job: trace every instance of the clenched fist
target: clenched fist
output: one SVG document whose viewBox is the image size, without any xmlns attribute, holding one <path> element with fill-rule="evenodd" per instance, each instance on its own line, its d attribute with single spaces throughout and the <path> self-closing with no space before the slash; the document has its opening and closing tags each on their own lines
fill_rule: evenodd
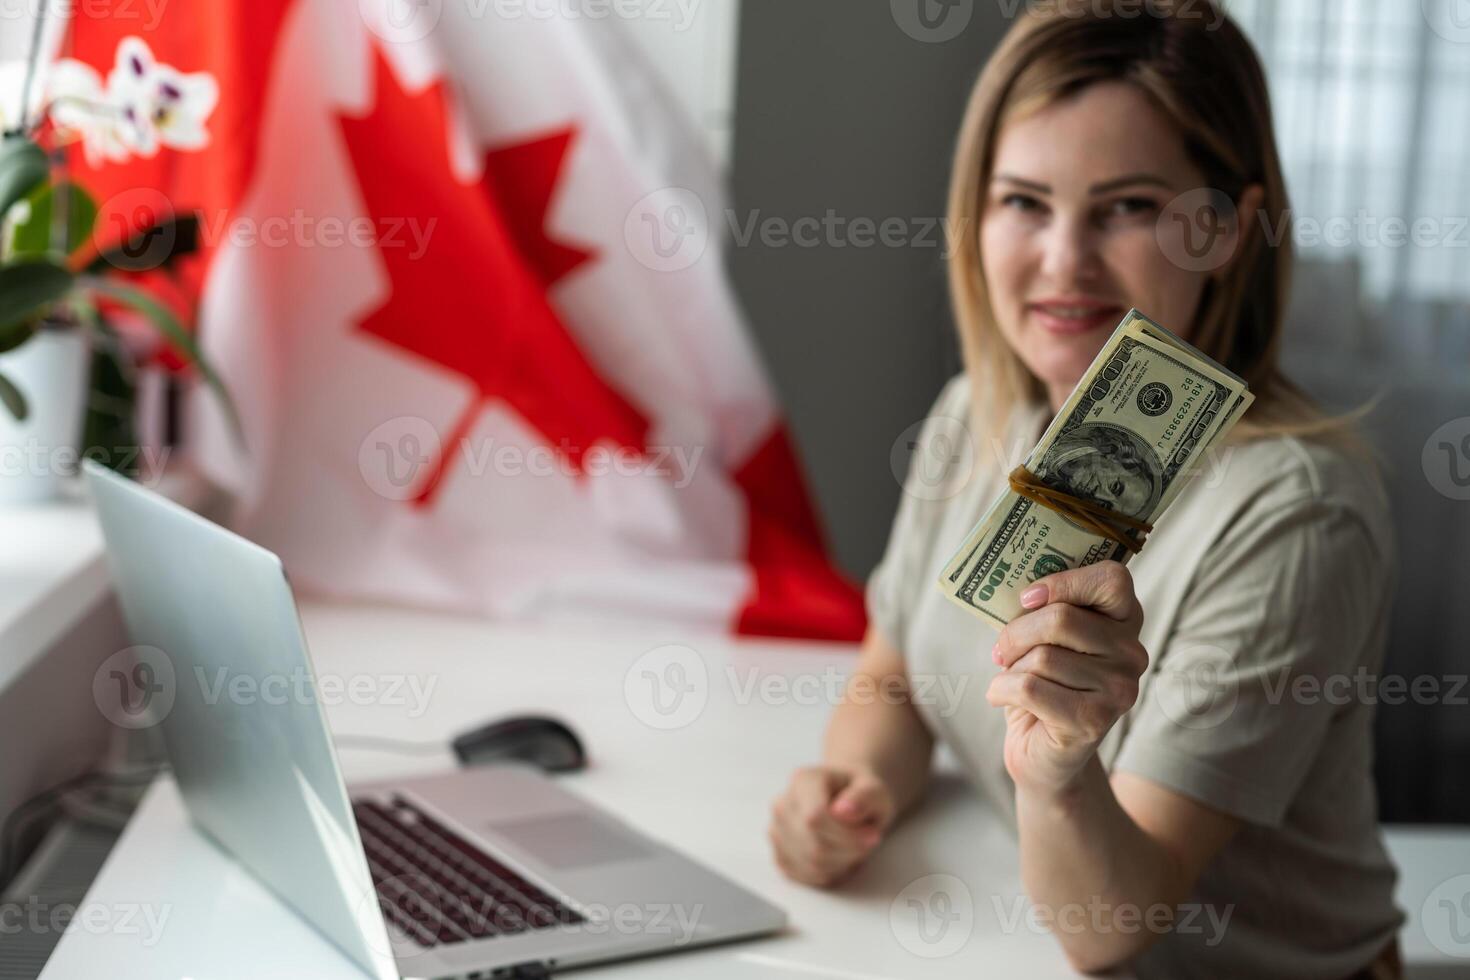
<svg viewBox="0 0 1470 980">
<path fill-rule="evenodd" d="M 831 766 L 812 766 L 795 771 L 785 793 L 773 802 L 769 834 L 778 866 L 791 879 L 818 887 L 831 887 L 856 869 L 878 845 L 895 816 L 894 800 L 886 785 L 871 771 Z"/>
</svg>

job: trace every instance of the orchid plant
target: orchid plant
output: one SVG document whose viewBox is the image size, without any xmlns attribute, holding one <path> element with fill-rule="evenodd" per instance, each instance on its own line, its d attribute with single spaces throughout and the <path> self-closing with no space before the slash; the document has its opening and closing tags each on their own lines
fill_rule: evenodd
<svg viewBox="0 0 1470 980">
<path fill-rule="evenodd" d="M 37 85 L 40 18 L 26 64 L 0 68 L 0 255 L 0 353 L 14 349 L 43 329 L 74 328 L 90 330 L 97 349 L 113 362 L 104 369 L 116 384 L 132 373 L 110 313 L 124 309 L 150 325 L 194 367 L 217 394 L 238 435 L 238 421 L 221 380 L 201 354 L 192 337 L 166 305 L 112 273 L 131 270 L 132 244 L 153 240 L 161 230 L 173 244 L 167 262 L 192 249 L 197 225 L 193 218 L 169 218 L 99 252 L 93 239 L 98 206 L 81 186 L 53 173 L 52 158 L 41 146 L 42 133 L 55 150 L 79 141 L 90 165 L 96 166 L 155 156 L 161 148 L 186 151 L 204 148 L 209 139 L 206 123 L 219 97 L 215 79 L 206 73 L 186 74 L 157 61 L 143 40 L 131 36 L 120 43 L 115 64 L 105 81 L 93 67 L 65 58 L 50 66 L 44 85 Z M 24 394 L 0 372 L 0 400 L 18 420 L 30 411 Z M 161 264 L 158 256 L 150 256 L 150 268 Z"/>
</svg>

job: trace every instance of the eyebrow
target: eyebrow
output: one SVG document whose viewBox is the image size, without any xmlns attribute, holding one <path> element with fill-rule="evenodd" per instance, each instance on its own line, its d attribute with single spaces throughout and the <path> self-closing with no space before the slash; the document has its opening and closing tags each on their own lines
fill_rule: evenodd
<svg viewBox="0 0 1470 980">
<path fill-rule="evenodd" d="M 1160 176 L 1148 173 L 1135 173 L 1125 175 L 1095 184 L 1090 189 L 1090 194 L 1095 195 L 1104 194 L 1126 187 L 1141 184 L 1148 184 L 1171 190 L 1171 185 Z M 995 179 L 1030 189 L 1042 194 L 1052 194 L 1052 189 L 1049 185 L 1008 174 L 996 174 Z"/>
</svg>

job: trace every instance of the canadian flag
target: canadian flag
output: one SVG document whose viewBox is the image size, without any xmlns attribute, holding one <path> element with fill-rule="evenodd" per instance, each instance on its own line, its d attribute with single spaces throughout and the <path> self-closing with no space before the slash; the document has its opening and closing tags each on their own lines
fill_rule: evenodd
<svg viewBox="0 0 1470 980">
<path fill-rule="evenodd" d="M 197 296 L 200 340 L 239 407 L 246 447 L 233 440 L 218 405 L 202 387 L 190 399 L 186 438 L 205 471 L 238 495 L 237 529 L 281 554 L 297 584 L 323 594 L 474 611 L 517 622 L 624 621 L 758 634 L 855 639 L 865 626 L 859 591 L 831 568 L 786 428 L 723 271 L 720 178 L 661 84 L 613 19 L 569 16 L 578 5 L 561 0 L 555 16 L 534 16 L 537 5 L 390 0 L 218 0 L 168 9 L 147 31 L 130 18 L 76 16 L 60 81 L 124 100 L 111 125 L 87 135 L 73 157 L 81 180 L 102 203 L 99 228 L 126 227 L 142 201 L 200 214 L 202 251 L 182 270 Z"/>
</svg>

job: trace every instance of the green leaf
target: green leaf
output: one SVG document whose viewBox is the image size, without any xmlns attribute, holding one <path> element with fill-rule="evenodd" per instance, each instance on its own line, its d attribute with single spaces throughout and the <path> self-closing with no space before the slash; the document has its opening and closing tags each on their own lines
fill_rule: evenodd
<svg viewBox="0 0 1470 980">
<path fill-rule="evenodd" d="M 33 336 L 36 330 L 35 324 L 30 321 L 23 321 L 0 330 L 0 355 L 18 347 Z"/>
<path fill-rule="evenodd" d="M 0 373 L 0 399 L 17 421 L 24 421 L 28 416 L 28 405 L 23 393 L 4 375 Z"/>
<path fill-rule="evenodd" d="M 0 144 L 0 217 L 4 216 L 15 203 L 26 197 L 48 177 L 49 167 L 46 155 L 35 142 L 19 134 L 11 134 L 4 137 Z"/>
<path fill-rule="evenodd" d="M 98 343 L 93 346 L 90 389 L 83 429 L 83 454 L 91 456 L 110 468 L 137 477 L 141 462 L 130 449 L 138 444 L 133 422 L 136 393 L 132 367 L 115 339 L 110 343 Z"/>
<path fill-rule="evenodd" d="M 193 338 L 168 309 L 142 290 L 105 279 L 84 276 L 82 284 L 93 291 L 132 307 L 151 321 L 155 328 L 195 366 L 219 399 L 235 438 L 242 447 L 244 443 L 243 429 L 234 405 L 221 379 L 203 356 Z"/>
<path fill-rule="evenodd" d="M 74 275 L 62 266 L 52 261 L 30 259 L 0 267 L 0 336 L 7 334 L 11 328 L 35 317 L 47 306 L 65 297 L 74 283 Z"/>
<path fill-rule="evenodd" d="M 57 185 L 45 185 L 35 190 L 27 199 L 30 206 L 30 216 L 14 225 L 11 243 L 12 257 L 55 255 L 69 256 L 91 236 L 99 210 L 90 195 L 74 183 L 67 182 Z M 55 213 L 59 206 L 64 215 L 66 224 L 63 237 L 54 224 L 60 217 Z"/>
</svg>

